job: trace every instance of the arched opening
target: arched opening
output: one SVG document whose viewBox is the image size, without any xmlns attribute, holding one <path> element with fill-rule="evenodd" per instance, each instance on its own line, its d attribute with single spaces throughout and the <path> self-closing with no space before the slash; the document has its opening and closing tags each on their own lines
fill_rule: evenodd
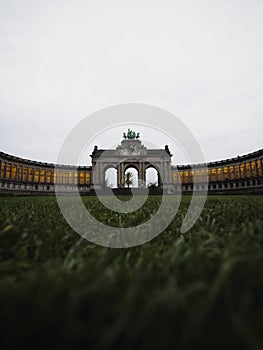
<svg viewBox="0 0 263 350">
<path fill-rule="evenodd" d="M 124 176 L 124 183 L 126 188 L 137 187 L 138 187 L 138 172 L 136 168 L 132 167 L 128 167 L 125 171 Z"/>
<path fill-rule="evenodd" d="M 154 186 L 152 187 L 157 187 L 159 186 L 158 171 L 153 167 L 148 167 L 146 170 L 146 186 L 149 187 Z"/>
<path fill-rule="evenodd" d="M 111 167 L 105 171 L 105 187 L 110 188 L 117 188 L 117 170 L 115 168 Z"/>
</svg>

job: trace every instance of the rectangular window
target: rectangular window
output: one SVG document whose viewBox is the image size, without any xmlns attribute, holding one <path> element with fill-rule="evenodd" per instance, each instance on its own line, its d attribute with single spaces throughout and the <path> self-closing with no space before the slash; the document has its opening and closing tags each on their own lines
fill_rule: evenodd
<svg viewBox="0 0 263 350">
<path fill-rule="evenodd" d="M 39 177 L 40 173 L 39 169 L 35 168 L 37 169 L 34 169 L 34 182 L 39 182 Z"/>
<path fill-rule="evenodd" d="M 182 182 L 188 183 L 188 171 L 184 171 L 183 178 L 184 176 L 184 181 Z"/>
<path fill-rule="evenodd" d="M 250 177 L 251 176 L 250 167 L 250 163 L 246 163 L 245 167 L 246 165 L 246 171 L 247 177 Z"/>
<path fill-rule="evenodd" d="M 189 171 L 189 175 L 188 180 L 190 183 L 193 183 L 193 171 L 191 171 L 193 170 Z"/>
<path fill-rule="evenodd" d="M 194 170 L 194 173 L 195 181 L 200 182 L 201 178 L 201 172 L 198 170 Z"/>
<path fill-rule="evenodd" d="M 258 175 L 261 176 L 262 175 L 262 171 L 261 164 L 260 160 L 257 160 L 256 163 Z"/>
<path fill-rule="evenodd" d="M 51 172 L 52 171 L 48 170 L 46 172 L 46 182 L 49 183 L 51 182 Z"/>
<path fill-rule="evenodd" d="M 45 182 L 45 171 L 46 170 L 42 169 L 40 171 L 40 182 L 43 183 Z"/>
<path fill-rule="evenodd" d="M 240 177 L 239 165 L 235 165 L 234 167 L 235 179 L 239 179 Z"/>
<path fill-rule="evenodd" d="M 178 176 L 178 173 L 177 172 L 173 172 L 173 181 L 176 185 L 179 181 Z"/>
<path fill-rule="evenodd" d="M 228 167 L 224 167 L 223 170 L 224 174 L 223 177 L 224 175 L 224 180 L 228 180 Z"/>
<path fill-rule="evenodd" d="M 74 175 L 71 171 L 68 175 L 68 180 L 71 185 L 73 182 L 73 177 L 74 179 L 73 175 Z"/>
<path fill-rule="evenodd" d="M 251 172 L 253 177 L 256 176 L 256 165 L 255 161 L 252 161 L 251 164 Z"/>
<path fill-rule="evenodd" d="M 223 173 L 222 168 L 218 168 L 217 170 L 218 174 L 218 180 L 221 181 L 223 180 Z"/>
<path fill-rule="evenodd" d="M 183 171 L 180 171 L 179 174 L 181 184 L 182 182 L 183 184 Z"/>
<path fill-rule="evenodd" d="M 235 167 L 231 166 L 229 168 L 230 179 L 233 180 L 234 178 L 234 168 Z"/>
<path fill-rule="evenodd" d="M 245 177 L 245 165 L 244 164 L 240 164 L 240 177 L 243 178 Z"/>
<path fill-rule="evenodd" d="M 74 180 L 75 184 L 78 184 L 78 172 L 74 172 Z"/>
<path fill-rule="evenodd" d="M 206 181 L 205 170 L 203 169 L 201 170 L 200 171 L 200 182 L 202 182 Z"/>
<path fill-rule="evenodd" d="M 7 163 L 6 172 L 6 178 L 9 179 L 11 178 L 11 164 L 9 163 Z"/>
<path fill-rule="evenodd" d="M 81 185 L 85 184 L 84 183 L 84 172 L 80 172 L 79 175 L 79 180 Z"/>
<path fill-rule="evenodd" d="M 28 181 L 32 182 L 33 180 L 33 168 L 28 168 Z"/>
<path fill-rule="evenodd" d="M 1 177 L 4 178 L 5 176 L 6 162 L 2 162 L 1 167 Z"/>
<path fill-rule="evenodd" d="M 18 170 L 17 179 L 21 181 L 22 179 L 22 169 L 23 171 L 22 166 L 18 166 L 17 172 Z"/>
<path fill-rule="evenodd" d="M 28 168 L 26 167 L 24 167 L 23 172 L 23 176 L 22 177 L 23 181 L 27 181 L 28 173 Z"/>
<path fill-rule="evenodd" d="M 68 172 L 63 172 L 63 183 L 68 183 Z"/>
<path fill-rule="evenodd" d="M 16 180 L 14 179 L 16 179 L 17 167 L 17 166 L 13 164 L 12 167 L 12 179 Z"/>
<path fill-rule="evenodd" d="M 59 183 L 63 183 L 63 172 L 59 171 L 57 174 L 57 182 Z"/>
<path fill-rule="evenodd" d="M 86 184 L 90 184 L 90 173 L 88 172 L 86 172 L 85 175 L 86 180 Z"/>
<path fill-rule="evenodd" d="M 216 181 L 216 178 L 217 172 L 216 168 L 213 168 L 211 171 L 211 177 L 212 181 Z"/>
</svg>

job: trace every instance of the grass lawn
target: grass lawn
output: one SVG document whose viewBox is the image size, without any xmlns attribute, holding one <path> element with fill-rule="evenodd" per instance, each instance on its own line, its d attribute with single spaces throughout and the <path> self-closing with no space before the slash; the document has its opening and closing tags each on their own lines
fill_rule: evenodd
<svg viewBox="0 0 263 350">
<path fill-rule="evenodd" d="M 200 217 L 192 229 L 184 235 L 180 234 L 180 225 L 190 202 L 190 196 L 183 197 L 178 213 L 166 230 L 151 242 L 130 249 L 113 249 L 97 246 L 84 240 L 69 227 L 59 210 L 55 197 L 0 197 L 0 204 L 0 340 L 1 348 L 24 345 L 28 348 L 45 348 L 55 345 L 64 349 L 123 349 L 127 350 L 152 349 L 218 349 L 222 350 L 263 349 L 263 196 L 210 196 Z M 111 213 L 104 210 L 95 197 L 84 197 L 83 202 L 106 223 Z M 159 197 L 150 197 L 142 210 L 131 217 L 140 219 L 157 209 Z"/>
</svg>

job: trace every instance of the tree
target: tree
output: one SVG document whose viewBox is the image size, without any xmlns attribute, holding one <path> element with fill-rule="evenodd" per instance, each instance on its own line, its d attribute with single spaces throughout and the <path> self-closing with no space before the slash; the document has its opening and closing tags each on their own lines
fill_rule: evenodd
<svg viewBox="0 0 263 350">
<path fill-rule="evenodd" d="M 134 183 L 134 179 L 132 178 L 134 178 L 134 174 L 133 173 L 128 171 L 125 175 L 125 183 L 128 187 L 129 189 L 130 185 L 132 185 Z"/>
<path fill-rule="evenodd" d="M 105 180 L 105 185 L 104 183 L 105 188 L 112 188 L 112 184 L 107 177 Z"/>
<path fill-rule="evenodd" d="M 148 184 L 148 188 L 154 190 L 158 187 L 158 186 L 157 182 L 151 182 Z"/>
</svg>

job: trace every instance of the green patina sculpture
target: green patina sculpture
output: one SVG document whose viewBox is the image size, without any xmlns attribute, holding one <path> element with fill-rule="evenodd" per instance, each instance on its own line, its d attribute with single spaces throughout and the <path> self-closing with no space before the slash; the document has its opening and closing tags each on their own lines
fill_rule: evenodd
<svg viewBox="0 0 263 350">
<path fill-rule="evenodd" d="M 138 132 L 137 134 L 133 131 L 130 129 L 128 129 L 127 135 L 124 131 L 123 136 L 123 138 L 126 139 L 138 139 L 140 137 L 140 133 Z"/>
</svg>

